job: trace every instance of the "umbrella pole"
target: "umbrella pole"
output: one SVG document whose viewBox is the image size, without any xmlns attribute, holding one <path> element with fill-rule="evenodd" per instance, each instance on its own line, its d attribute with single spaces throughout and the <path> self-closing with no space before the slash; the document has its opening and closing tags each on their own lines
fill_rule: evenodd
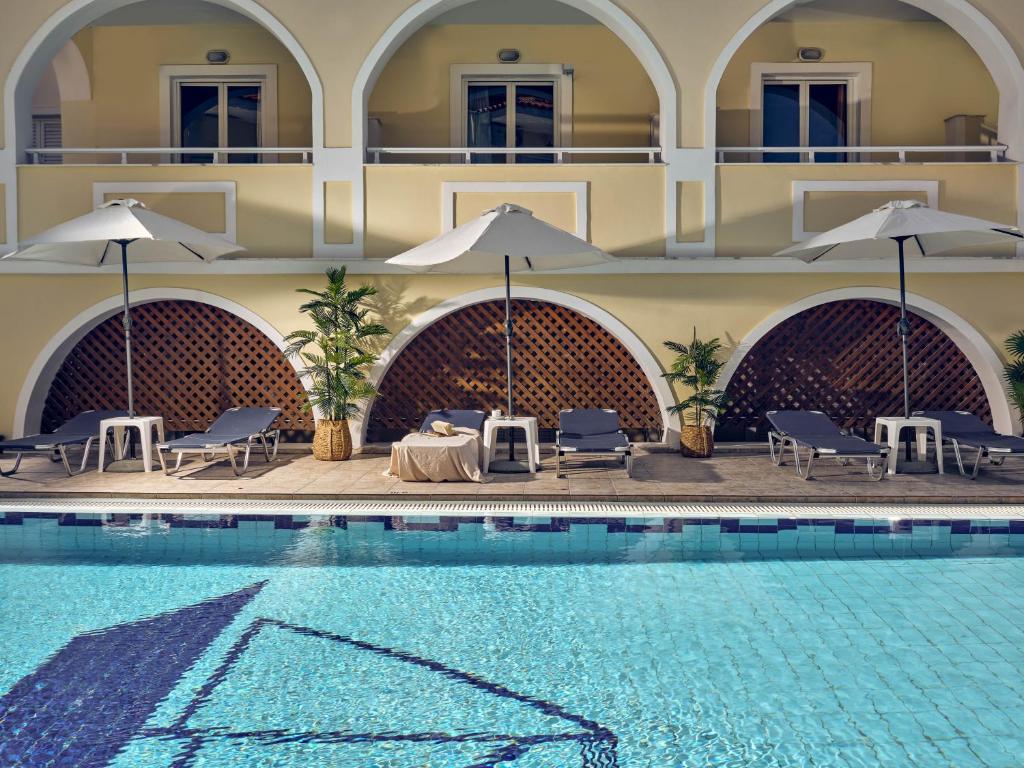
<svg viewBox="0 0 1024 768">
<path fill-rule="evenodd" d="M 510 282 L 510 260 L 507 253 L 504 258 L 505 292 L 505 309 L 506 313 L 505 324 L 506 352 L 507 382 L 507 397 L 508 417 L 512 418 L 514 413 L 513 406 L 513 381 L 512 358 L 512 339 L 513 329 L 511 309 Z M 508 429 L 508 458 L 510 462 L 515 461 L 513 430 Z"/>
<path fill-rule="evenodd" d="M 906 305 L 905 270 L 904 243 L 906 238 L 896 238 L 898 245 L 900 297 L 900 319 L 898 325 L 898 333 L 901 341 L 903 384 L 904 418 L 909 419 L 911 414 L 909 383 L 909 345 L 910 325 L 907 314 Z M 908 463 L 911 459 L 911 440 L 908 430 L 905 445 L 905 457 Z"/>
<path fill-rule="evenodd" d="M 133 419 L 135 415 L 133 396 L 131 342 L 131 321 L 129 299 L 127 250 L 130 241 L 126 240 L 118 240 L 121 250 L 123 298 L 123 314 L 122 323 L 124 331 L 126 356 L 128 407 L 128 416 Z"/>
</svg>

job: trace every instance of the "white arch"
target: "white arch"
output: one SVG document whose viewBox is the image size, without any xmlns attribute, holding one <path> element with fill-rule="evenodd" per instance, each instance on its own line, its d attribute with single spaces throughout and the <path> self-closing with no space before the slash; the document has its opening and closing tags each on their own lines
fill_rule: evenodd
<svg viewBox="0 0 1024 768">
<path fill-rule="evenodd" d="M 675 402 L 674 395 L 662 375 L 663 370 L 652 353 L 638 336 L 617 318 L 598 306 L 569 293 L 536 287 L 513 286 L 511 292 L 512 298 L 529 299 L 556 304 L 574 310 L 596 322 L 622 343 L 637 362 L 651 385 L 664 420 L 663 441 L 667 444 L 679 439 L 679 417 L 666 411 Z M 373 386 L 378 386 L 403 349 L 428 327 L 442 318 L 460 309 L 487 301 L 504 299 L 504 287 L 492 287 L 458 295 L 440 303 L 416 316 L 402 331 L 395 335 L 371 371 L 369 378 Z M 353 430 L 355 442 L 359 447 L 364 444 L 368 425 L 368 415 L 372 408 L 372 400 L 363 410 L 363 415 Z"/>
<path fill-rule="evenodd" d="M 968 0 L 899 0 L 927 12 L 944 22 L 964 38 L 979 56 L 991 74 L 1000 94 L 998 130 L 1000 140 L 1019 156 L 1024 147 L 1024 67 L 1010 44 L 996 26 Z M 706 86 L 704 100 L 704 117 L 705 145 L 714 146 L 716 138 L 716 118 L 717 92 L 726 67 L 744 41 L 766 22 L 798 2 L 798 0 L 770 0 L 740 28 L 721 51 L 712 68 Z"/>
<path fill-rule="evenodd" d="M 91 100 L 91 86 L 88 69 L 83 58 L 80 50 L 73 40 L 68 40 L 56 55 L 52 62 L 57 81 L 61 102 L 84 101 Z"/>
<path fill-rule="evenodd" d="M 593 17 L 617 35 L 630 49 L 644 67 L 658 94 L 660 105 L 660 139 L 663 150 L 674 148 L 677 142 L 677 91 L 674 79 L 660 52 L 646 32 L 612 0 L 559 0 Z M 371 50 L 357 74 L 352 90 L 352 146 L 362 151 L 365 147 L 365 137 L 368 101 L 378 77 L 392 56 L 408 38 L 431 20 L 448 11 L 468 3 L 473 0 L 418 0 L 392 23 Z"/>
<path fill-rule="evenodd" d="M 16 435 L 32 434 L 38 431 L 46 398 L 53 380 L 67 356 L 78 342 L 101 322 L 121 312 L 123 299 L 120 292 L 84 310 L 73 318 L 54 335 L 33 361 L 22 387 L 16 405 L 13 428 Z M 223 309 L 253 325 L 283 351 L 286 347 L 285 339 L 276 327 L 248 308 L 222 296 L 198 290 L 175 288 L 148 288 L 134 291 L 129 294 L 131 306 L 166 300 L 194 301 Z"/>
<path fill-rule="evenodd" d="M 1020 433 L 1020 424 L 1003 383 L 1002 362 L 997 353 L 983 336 L 964 319 L 943 305 L 919 295 L 907 293 L 907 307 L 935 325 L 952 339 L 978 373 L 991 409 L 995 428 L 1005 433 Z M 899 292 L 895 289 L 865 286 L 832 290 L 810 295 L 771 314 L 747 334 L 736 348 L 720 375 L 718 387 L 725 390 L 743 359 L 764 336 L 781 323 L 799 313 L 823 304 L 846 300 L 874 300 L 895 306 L 899 306 Z"/>
<path fill-rule="evenodd" d="M 15 152 L 25 149 L 29 115 L 25 114 L 27 106 L 31 103 L 32 93 L 41 70 L 49 64 L 76 32 L 107 13 L 129 4 L 135 0 L 71 0 L 43 22 L 24 46 L 9 71 L 4 88 L 4 114 L 5 146 L 13 148 Z M 248 17 L 274 35 L 293 56 L 306 77 L 312 95 L 312 138 L 314 148 L 323 148 L 323 89 L 318 75 L 310 59 L 298 41 L 280 21 L 254 0 L 206 0 L 212 3 L 230 8 Z"/>
</svg>

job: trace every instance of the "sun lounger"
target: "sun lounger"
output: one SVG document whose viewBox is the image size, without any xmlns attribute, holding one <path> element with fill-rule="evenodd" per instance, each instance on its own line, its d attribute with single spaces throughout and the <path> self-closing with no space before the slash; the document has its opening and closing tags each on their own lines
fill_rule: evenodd
<svg viewBox="0 0 1024 768">
<path fill-rule="evenodd" d="M 615 456 L 626 465 L 627 476 L 631 476 L 633 459 L 632 447 L 624 431 L 620 429 L 618 412 L 608 409 L 566 409 L 559 412 L 559 427 L 556 437 L 556 477 L 561 477 L 563 458 L 570 454 L 575 457 L 590 456 Z"/>
<path fill-rule="evenodd" d="M 64 423 L 52 433 L 32 435 L 0 442 L 0 455 L 7 453 L 16 453 L 13 467 L 5 471 L 0 468 L 0 475 L 5 477 L 13 475 L 18 471 L 22 457 L 25 453 L 44 452 L 52 455 L 56 452 L 59 456 L 68 475 L 73 476 L 84 472 L 92 443 L 99 435 L 100 423 L 103 419 L 127 416 L 125 411 L 100 411 L 90 410 L 81 413 Z M 77 470 L 72 470 L 67 454 L 68 447 L 83 445 L 83 454 L 81 464 Z"/>
<path fill-rule="evenodd" d="M 784 451 L 791 446 L 798 476 L 806 480 L 810 478 L 814 461 L 819 457 L 834 458 L 844 465 L 852 459 L 865 459 L 868 474 L 874 480 L 880 480 L 884 477 L 889 457 L 888 448 L 882 447 L 858 437 L 845 434 L 821 411 L 794 411 L 769 411 L 766 415 L 772 426 L 768 436 L 771 457 L 774 464 L 780 467 L 784 462 Z M 807 449 L 809 453 L 805 468 L 801 470 L 800 448 Z"/>
<path fill-rule="evenodd" d="M 485 482 L 481 467 L 483 451 L 481 432 L 486 415 L 483 411 L 469 410 L 437 410 L 428 413 L 417 433 L 407 435 L 400 441 L 392 445 L 390 463 L 385 475 L 409 482 Z M 453 434 L 443 435 L 433 427 L 438 422 L 443 422 L 451 425 Z"/>
<path fill-rule="evenodd" d="M 169 475 L 179 470 L 185 454 L 190 453 L 212 458 L 220 449 L 226 452 L 235 475 L 242 475 L 248 468 L 251 449 L 255 443 L 261 444 L 267 463 L 276 458 L 281 431 L 270 427 L 281 412 L 280 408 L 229 408 L 205 432 L 192 434 L 157 445 L 157 454 L 164 472 Z M 164 456 L 165 452 L 177 454 L 177 460 L 173 470 L 169 471 Z M 244 447 L 244 457 L 241 470 L 236 461 L 236 453 Z"/>
<path fill-rule="evenodd" d="M 961 475 L 976 480 L 982 458 L 987 457 L 992 465 L 1001 466 L 1007 457 L 1024 456 L 1024 438 L 1000 434 L 974 414 L 966 411 L 920 411 L 913 414 L 937 420 L 941 423 L 943 443 L 952 445 Z M 970 474 L 966 471 L 962 453 L 964 449 L 977 451 Z M 937 446 L 937 450 L 942 450 L 942 446 Z"/>
</svg>

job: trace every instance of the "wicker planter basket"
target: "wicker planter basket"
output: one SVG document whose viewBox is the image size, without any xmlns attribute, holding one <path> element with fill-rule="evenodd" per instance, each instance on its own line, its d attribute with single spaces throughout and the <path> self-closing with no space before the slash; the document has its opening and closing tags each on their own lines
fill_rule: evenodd
<svg viewBox="0 0 1024 768">
<path fill-rule="evenodd" d="M 352 456 L 352 440 L 348 420 L 317 420 L 313 443 L 313 454 L 315 459 L 322 461 L 346 461 Z"/>
<path fill-rule="evenodd" d="M 706 426 L 698 427 L 690 425 L 686 425 L 681 428 L 680 439 L 682 455 L 689 457 L 708 458 L 713 454 L 714 442 L 712 429 Z"/>
</svg>

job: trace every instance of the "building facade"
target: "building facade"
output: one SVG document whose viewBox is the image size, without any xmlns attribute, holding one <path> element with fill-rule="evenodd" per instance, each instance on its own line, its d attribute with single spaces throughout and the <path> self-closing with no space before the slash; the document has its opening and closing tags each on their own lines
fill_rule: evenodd
<svg viewBox="0 0 1024 768">
<path fill-rule="evenodd" d="M 0 69 L 4 81 L 0 162 L 0 251 L 113 197 L 136 197 L 154 209 L 238 241 L 247 251 L 217 264 L 139 265 L 131 279 L 134 302 L 175 307 L 175 339 L 189 338 L 188 303 L 212 306 L 239 318 L 273 347 L 302 322 L 294 289 L 316 284 L 327 265 L 345 263 L 352 277 L 379 287 L 378 312 L 395 335 L 371 376 L 383 386 L 405 353 L 404 376 L 423 376 L 421 408 L 458 363 L 448 350 L 433 372 L 422 333 L 447 317 L 501 297 L 500 276 L 408 275 L 382 262 L 504 201 L 517 203 L 619 257 L 613 265 L 567 273 L 516 276 L 516 297 L 559 309 L 546 320 L 574 327 L 579 339 L 606 333 L 609 345 L 592 352 L 594 366 L 631 372 L 606 399 L 656 403 L 658 436 L 670 439 L 679 422 L 663 414 L 676 394 L 660 378 L 669 360 L 663 340 L 718 336 L 730 358 L 722 382 L 733 394 L 732 436 L 757 434 L 757 408 L 794 402 L 832 406 L 856 422 L 885 400 L 890 380 L 863 352 L 864 339 L 896 343 L 890 315 L 898 288 L 894 261 L 857 261 L 807 265 L 772 253 L 896 198 L 915 198 L 945 210 L 1017 225 L 1024 223 L 1018 162 L 1024 147 L 1024 7 L 1012 0 L 811 1 L 523 0 L 377 0 L 174 0 L 3 0 Z M 1003 430 L 1018 429 L 1019 419 L 1002 381 L 1002 341 L 1024 325 L 1024 252 L 1003 246 L 910 261 L 910 304 L 922 339 L 915 370 L 920 404 L 979 409 Z M 0 378 L 0 433 L 33 431 L 60 410 L 55 389 L 74 390 L 99 327 L 119 310 L 119 282 L 111 271 L 5 261 L 0 267 L 4 376 Z M 580 353 L 558 334 L 530 342 L 537 380 L 601 372 L 568 372 Z M 167 367 L 185 371 L 205 351 L 186 344 L 160 352 Z M 574 405 L 572 388 L 554 389 L 536 408 Z M 188 389 L 172 399 L 232 399 Z M 486 368 L 487 344 L 473 350 L 458 348 Z M 264 385 L 247 382 L 248 398 Z"/>
</svg>

